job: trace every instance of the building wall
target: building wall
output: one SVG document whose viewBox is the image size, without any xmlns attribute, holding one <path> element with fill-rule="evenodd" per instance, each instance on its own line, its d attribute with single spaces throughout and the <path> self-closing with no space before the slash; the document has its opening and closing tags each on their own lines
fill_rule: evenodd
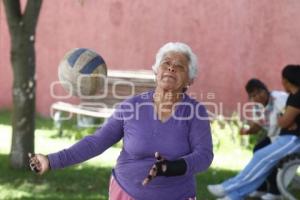
<svg viewBox="0 0 300 200">
<path fill-rule="evenodd" d="M 280 72 L 284 65 L 290 63 L 300 63 L 300 17 L 298 13 L 300 6 L 299 0 L 284 0 L 280 1 L 264 0 L 255 1 L 241 0 L 163 0 L 125 0 L 52 0 L 43 2 L 36 35 L 37 107 L 37 112 L 48 116 L 50 104 L 58 100 L 50 96 L 50 84 L 58 79 L 57 74 L 57 66 L 64 53 L 70 49 L 77 47 L 84 47 L 93 49 L 101 54 L 107 63 L 109 69 L 119 69 L 130 70 L 151 69 L 155 54 L 162 45 L 169 41 L 181 41 L 190 45 L 199 57 L 200 70 L 199 76 L 189 91 L 200 100 L 206 102 L 216 102 L 228 114 L 237 109 L 238 103 L 247 101 L 244 86 L 247 80 L 252 77 L 258 77 L 265 81 L 271 89 L 282 89 L 280 81 Z M 11 90 L 12 86 L 12 72 L 9 57 L 9 38 L 4 10 L 1 1 L 0 16 L 0 108 L 10 108 L 12 104 Z"/>
</svg>

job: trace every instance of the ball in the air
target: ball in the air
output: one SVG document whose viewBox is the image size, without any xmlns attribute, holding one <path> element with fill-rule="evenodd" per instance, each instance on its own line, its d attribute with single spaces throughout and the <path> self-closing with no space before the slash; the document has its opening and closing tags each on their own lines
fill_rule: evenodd
<svg viewBox="0 0 300 200">
<path fill-rule="evenodd" d="M 100 90 L 104 83 L 104 79 L 107 75 L 107 70 L 105 62 L 103 58 L 97 53 L 89 49 L 83 48 L 76 48 L 66 53 L 64 57 L 61 61 L 58 68 L 58 76 L 60 81 L 62 85 L 65 90 L 73 95 L 78 96 L 89 96 L 94 95 Z"/>
</svg>

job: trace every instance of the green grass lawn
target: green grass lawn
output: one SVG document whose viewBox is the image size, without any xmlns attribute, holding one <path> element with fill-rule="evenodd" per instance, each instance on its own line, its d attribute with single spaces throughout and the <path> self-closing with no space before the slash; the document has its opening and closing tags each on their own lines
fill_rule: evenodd
<svg viewBox="0 0 300 200">
<path fill-rule="evenodd" d="M 82 164 L 64 169 L 51 172 L 43 176 L 39 176 L 29 171 L 11 169 L 9 165 L 9 154 L 11 139 L 10 117 L 8 112 L 0 112 L 0 199 L 7 200 L 11 199 L 15 200 L 20 199 L 52 199 L 88 200 L 96 199 L 107 200 L 108 185 L 110 174 L 120 150 L 119 148 L 113 147 L 109 149 L 101 155 Z M 214 199 L 205 188 L 209 184 L 218 183 L 236 174 L 247 162 L 251 156 L 251 152 L 246 148 L 242 148 L 238 142 L 230 139 L 232 133 L 226 129 L 218 130 L 218 127 L 214 127 L 214 132 L 218 131 L 217 139 L 215 133 L 214 138 L 219 141 L 218 148 L 215 149 L 215 157 L 211 168 L 207 171 L 197 176 L 198 188 L 198 194 L 197 198 L 201 200 L 210 200 Z M 53 129 L 52 120 L 39 118 L 38 117 L 35 135 L 35 140 L 36 152 L 45 154 L 57 151 L 72 145 L 75 141 L 67 137 L 57 138 L 57 131 Z M 70 132 L 76 128 L 73 124 L 65 129 Z"/>
</svg>

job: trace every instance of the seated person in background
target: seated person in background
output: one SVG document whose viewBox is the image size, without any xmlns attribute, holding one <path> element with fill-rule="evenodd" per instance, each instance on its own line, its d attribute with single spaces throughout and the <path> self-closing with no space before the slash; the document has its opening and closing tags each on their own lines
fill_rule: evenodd
<svg viewBox="0 0 300 200">
<path fill-rule="evenodd" d="M 282 85 L 289 94 L 284 113 L 278 117 L 277 123 L 281 128 L 279 135 L 272 143 L 254 152 L 253 157 L 244 169 L 236 176 L 227 180 L 220 184 L 216 185 L 209 185 L 208 188 L 213 195 L 220 197 L 218 200 L 242 200 L 249 194 L 257 189 L 267 178 L 271 171 L 282 158 L 290 154 L 300 151 L 300 65 L 287 65 L 282 72 Z M 271 196 L 264 195 L 261 199 L 265 199 Z M 272 200 L 276 198 L 268 198 Z"/>
<path fill-rule="evenodd" d="M 280 91 L 269 91 L 266 85 L 261 81 L 257 79 L 253 78 L 248 81 L 245 87 L 247 93 L 251 102 L 258 103 L 258 105 L 255 105 L 253 111 L 253 119 L 247 123 L 251 126 L 247 129 L 243 128 L 239 131 L 241 135 L 256 134 L 263 130 L 267 131 L 267 136 L 263 138 L 256 144 L 254 148 L 254 152 L 268 145 L 275 140 L 278 135 L 280 131 L 277 121 L 278 116 L 283 112 L 286 102 L 288 95 L 286 92 Z M 254 192 L 249 195 L 252 197 L 260 197 L 269 192 L 269 196 L 276 196 L 280 195 L 276 182 L 277 168 L 275 167 L 264 183 Z"/>
</svg>

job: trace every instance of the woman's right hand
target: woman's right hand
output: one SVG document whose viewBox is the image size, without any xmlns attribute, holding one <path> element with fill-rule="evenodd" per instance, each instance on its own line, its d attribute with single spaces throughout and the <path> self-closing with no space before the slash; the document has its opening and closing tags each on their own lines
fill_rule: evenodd
<svg viewBox="0 0 300 200">
<path fill-rule="evenodd" d="M 44 155 L 40 154 L 36 154 L 28 153 L 29 158 L 29 162 L 31 170 L 41 175 L 50 170 L 50 167 L 48 157 Z"/>
</svg>

